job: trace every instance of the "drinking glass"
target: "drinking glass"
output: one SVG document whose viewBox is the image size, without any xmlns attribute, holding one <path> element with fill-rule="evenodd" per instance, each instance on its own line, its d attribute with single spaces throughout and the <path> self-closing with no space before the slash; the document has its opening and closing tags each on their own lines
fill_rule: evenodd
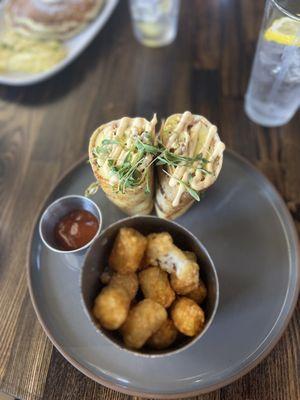
<svg viewBox="0 0 300 400">
<path fill-rule="evenodd" d="M 246 113 L 251 120 L 261 125 L 270 127 L 282 125 L 286 123 L 292 118 L 300 104 L 300 0 L 267 0 L 260 34 L 257 46 L 250 79 L 245 99 L 245 109 Z"/>
<path fill-rule="evenodd" d="M 178 17 L 180 4 L 180 0 L 130 0 L 130 7 L 134 34 L 138 41 L 147 46 L 156 47 L 164 46 L 170 44 L 175 38 L 177 33 Z"/>
</svg>

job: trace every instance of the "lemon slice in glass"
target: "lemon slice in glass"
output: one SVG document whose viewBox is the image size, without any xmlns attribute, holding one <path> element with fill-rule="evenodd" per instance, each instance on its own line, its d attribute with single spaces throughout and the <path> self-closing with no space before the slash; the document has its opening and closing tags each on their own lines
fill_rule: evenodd
<svg viewBox="0 0 300 400">
<path fill-rule="evenodd" d="M 300 46 L 300 21 L 293 20 L 287 17 L 282 17 L 282 18 L 274 20 L 272 24 L 264 33 L 264 39 L 268 41 L 272 41 L 283 45 L 296 46 Z"/>
</svg>

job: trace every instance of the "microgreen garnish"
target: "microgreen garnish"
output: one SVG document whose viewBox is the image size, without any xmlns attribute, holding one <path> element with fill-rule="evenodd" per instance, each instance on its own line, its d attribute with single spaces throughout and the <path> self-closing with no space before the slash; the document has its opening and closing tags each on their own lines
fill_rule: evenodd
<svg viewBox="0 0 300 400">
<path fill-rule="evenodd" d="M 99 183 L 98 182 L 94 182 L 92 183 L 91 183 L 85 191 L 84 195 L 85 197 L 89 197 L 93 195 L 98 191 L 99 187 Z"/>
<path fill-rule="evenodd" d="M 149 173 L 147 170 L 146 177 L 146 183 L 145 194 L 149 194 L 151 192 L 150 187 L 150 178 Z"/>
<path fill-rule="evenodd" d="M 196 169 L 199 170 L 204 173 L 210 175 L 212 175 L 212 172 L 209 171 L 203 167 L 199 166 L 197 166 Z"/>
<path fill-rule="evenodd" d="M 142 180 L 142 173 L 136 169 L 140 165 L 143 160 L 139 159 L 136 163 L 132 164 L 129 159 L 131 155 L 127 155 L 125 159 L 121 165 L 116 165 L 114 160 L 110 159 L 106 160 L 112 174 L 116 175 L 118 179 L 118 185 L 115 186 L 117 192 L 125 193 L 125 188 L 132 188 L 139 185 Z"/>
<path fill-rule="evenodd" d="M 169 174 L 168 172 L 163 169 L 163 172 L 167 174 L 170 178 L 174 179 L 184 186 L 187 191 L 196 201 L 200 201 L 200 197 L 196 190 L 195 190 L 185 182 L 182 180 Z"/>
<path fill-rule="evenodd" d="M 108 149 L 104 147 L 96 146 L 93 150 L 93 154 L 96 156 L 101 155 L 103 153 L 109 153 L 109 150 Z"/>
<path fill-rule="evenodd" d="M 146 143 L 144 143 L 139 139 L 137 139 L 136 146 L 138 150 L 143 152 L 148 153 L 155 155 L 159 153 L 160 152 L 160 148 Z"/>
<path fill-rule="evenodd" d="M 112 184 L 113 188 L 118 192 L 125 193 L 126 189 L 133 188 L 145 183 L 145 193 L 150 193 L 150 182 L 149 167 L 154 164 L 175 168 L 178 166 L 183 166 L 192 167 L 206 174 L 213 174 L 205 168 L 209 160 L 203 157 L 201 153 L 193 157 L 184 156 L 169 150 L 160 142 L 154 145 L 151 143 L 152 138 L 150 133 L 144 132 L 142 138 L 138 137 L 130 146 L 115 139 L 106 139 L 102 140 L 101 145 L 97 146 L 93 149 L 93 154 L 99 166 L 101 166 L 107 163 L 111 173 L 117 177 L 117 184 Z M 115 144 L 121 146 L 123 151 L 127 151 L 126 157 L 121 163 L 108 157 L 112 149 L 108 146 Z M 169 176 L 174 178 L 185 187 L 186 191 L 196 200 L 200 200 L 198 193 L 187 183 L 171 175 L 164 170 Z M 94 194 L 97 190 L 99 185 L 94 182 L 87 190 L 88 195 Z M 150 162 L 145 163 L 145 158 L 149 153 L 153 156 Z"/>
<path fill-rule="evenodd" d="M 196 201 L 200 201 L 200 198 L 197 192 L 198 191 L 196 191 L 189 186 L 187 185 L 185 185 L 185 187 L 188 192 Z"/>
<path fill-rule="evenodd" d="M 197 155 L 194 157 L 189 157 L 176 154 L 164 148 L 164 149 L 161 153 L 157 158 L 158 160 L 157 165 L 167 165 L 175 167 L 179 165 L 182 166 L 191 166 L 196 162 L 200 162 L 200 166 L 204 171 L 204 169 L 201 165 L 201 164 L 205 164 L 209 162 L 209 161 L 205 159 L 201 153 Z"/>
</svg>

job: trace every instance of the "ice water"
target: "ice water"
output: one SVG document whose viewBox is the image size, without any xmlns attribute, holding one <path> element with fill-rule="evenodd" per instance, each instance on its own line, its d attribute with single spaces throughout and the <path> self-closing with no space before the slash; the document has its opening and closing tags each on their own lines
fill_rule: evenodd
<svg viewBox="0 0 300 400">
<path fill-rule="evenodd" d="M 261 36 L 257 49 L 246 97 L 245 111 L 252 120 L 257 123 L 264 126 L 278 126 L 287 123 L 293 116 L 300 104 L 300 47 L 288 45 L 284 45 L 274 42 L 266 40 Z"/>
<path fill-rule="evenodd" d="M 130 4 L 133 22 L 133 26 L 135 35 L 140 42 L 151 47 L 157 47 L 169 44 L 176 38 L 177 28 L 179 5 L 179 0 L 131 0 Z"/>
</svg>

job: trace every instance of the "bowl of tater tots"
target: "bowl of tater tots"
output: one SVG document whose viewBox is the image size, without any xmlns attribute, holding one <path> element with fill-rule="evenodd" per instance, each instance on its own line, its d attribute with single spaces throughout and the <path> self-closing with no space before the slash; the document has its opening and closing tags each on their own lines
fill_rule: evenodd
<svg viewBox="0 0 300 400">
<path fill-rule="evenodd" d="M 81 274 L 81 290 L 83 306 L 91 322 L 97 331 L 120 348 L 133 352 L 139 355 L 152 357 L 172 354 L 183 350 L 197 342 L 206 332 L 211 324 L 218 306 L 219 290 L 217 274 L 213 263 L 205 248 L 195 236 L 177 223 L 153 216 L 136 216 L 123 219 L 111 225 L 103 231 L 90 248 L 85 258 Z"/>
</svg>

